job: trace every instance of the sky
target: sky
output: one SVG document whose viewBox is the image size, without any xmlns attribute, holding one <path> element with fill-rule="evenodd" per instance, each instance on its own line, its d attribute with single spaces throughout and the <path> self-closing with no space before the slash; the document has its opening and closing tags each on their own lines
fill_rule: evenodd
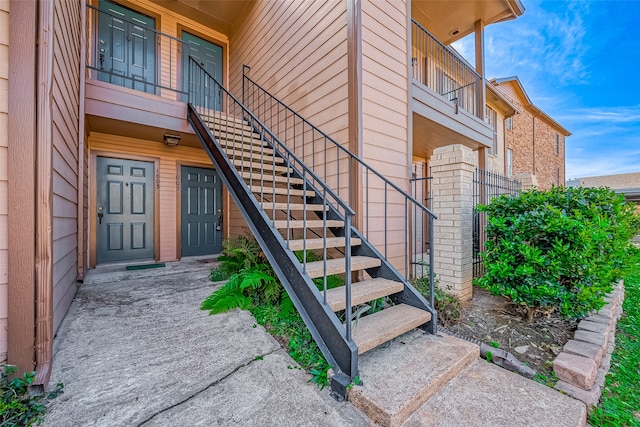
<svg viewBox="0 0 640 427">
<path fill-rule="evenodd" d="M 532 102 L 573 134 L 566 139 L 566 179 L 590 176 L 640 172 L 640 0 L 557 0 L 551 1 L 521 0 L 526 9 L 524 14 L 515 20 L 487 26 L 485 30 L 485 66 L 487 78 L 518 76 Z M 452 44 L 468 60 L 474 59 L 473 35 Z"/>
</svg>

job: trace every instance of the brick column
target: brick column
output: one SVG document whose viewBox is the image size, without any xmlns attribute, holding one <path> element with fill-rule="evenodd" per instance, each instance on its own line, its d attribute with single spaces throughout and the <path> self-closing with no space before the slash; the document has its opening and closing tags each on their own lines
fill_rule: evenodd
<svg viewBox="0 0 640 427">
<path fill-rule="evenodd" d="M 434 253 L 435 263 L 434 270 L 441 288 L 447 292 L 455 295 L 464 300 L 470 299 L 472 295 L 472 249 L 473 239 L 472 235 L 473 205 L 472 191 L 476 156 L 473 150 L 465 146 L 457 144 L 435 149 L 429 163 L 432 177 L 431 186 L 433 204 L 432 209 L 439 219 L 435 221 L 434 246 Z"/>
<path fill-rule="evenodd" d="M 513 176 L 513 178 L 521 182 L 523 191 L 529 190 L 538 186 L 536 175 L 529 173 L 521 173 Z"/>
</svg>

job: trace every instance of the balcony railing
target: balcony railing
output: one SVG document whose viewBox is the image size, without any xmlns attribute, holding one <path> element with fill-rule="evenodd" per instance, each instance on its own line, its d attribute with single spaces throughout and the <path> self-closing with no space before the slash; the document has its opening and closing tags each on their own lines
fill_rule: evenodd
<svg viewBox="0 0 640 427">
<path fill-rule="evenodd" d="M 91 36 L 90 51 L 87 56 L 87 68 L 93 71 L 92 78 L 125 87 L 161 96 L 175 100 L 186 100 L 187 89 L 183 82 L 184 55 L 189 51 L 182 48 L 187 42 L 145 26 L 140 23 L 128 20 L 116 14 L 88 5 L 88 29 Z"/>
<path fill-rule="evenodd" d="M 413 78 L 426 86 L 456 106 L 484 120 L 484 99 L 482 99 L 482 90 L 483 78 L 460 56 L 454 51 L 440 42 L 416 21 L 412 19 L 412 54 Z"/>
</svg>

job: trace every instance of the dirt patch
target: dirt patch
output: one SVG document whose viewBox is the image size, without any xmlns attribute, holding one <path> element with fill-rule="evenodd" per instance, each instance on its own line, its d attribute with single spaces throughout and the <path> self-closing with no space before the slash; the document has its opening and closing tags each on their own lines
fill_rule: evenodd
<svg viewBox="0 0 640 427">
<path fill-rule="evenodd" d="M 511 352 L 520 361 L 527 364 L 538 372 L 538 379 L 543 382 L 553 382 L 552 363 L 566 342 L 573 337 L 577 324 L 563 320 L 558 315 L 553 313 L 537 318 L 531 323 L 527 322 L 520 309 L 503 297 L 491 295 L 488 291 L 474 286 L 472 300 L 463 304 L 461 312 L 460 321 L 454 325 L 447 325 L 448 329 L 457 334 L 475 339 Z"/>
</svg>

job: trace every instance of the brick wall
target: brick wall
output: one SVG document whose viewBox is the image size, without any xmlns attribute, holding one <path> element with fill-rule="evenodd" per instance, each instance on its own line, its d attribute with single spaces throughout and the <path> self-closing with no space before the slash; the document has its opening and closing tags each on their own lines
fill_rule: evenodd
<svg viewBox="0 0 640 427">
<path fill-rule="evenodd" d="M 565 179 L 565 137 L 554 128 L 542 116 L 536 116 L 519 103 L 512 101 L 520 111 L 512 119 L 513 125 L 511 130 L 506 130 L 506 148 L 513 150 L 513 174 L 529 173 L 536 176 L 539 189 L 548 189 L 553 185 L 564 185 Z M 556 134 L 558 138 L 558 149 L 556 152 Z"/>
</svg>

